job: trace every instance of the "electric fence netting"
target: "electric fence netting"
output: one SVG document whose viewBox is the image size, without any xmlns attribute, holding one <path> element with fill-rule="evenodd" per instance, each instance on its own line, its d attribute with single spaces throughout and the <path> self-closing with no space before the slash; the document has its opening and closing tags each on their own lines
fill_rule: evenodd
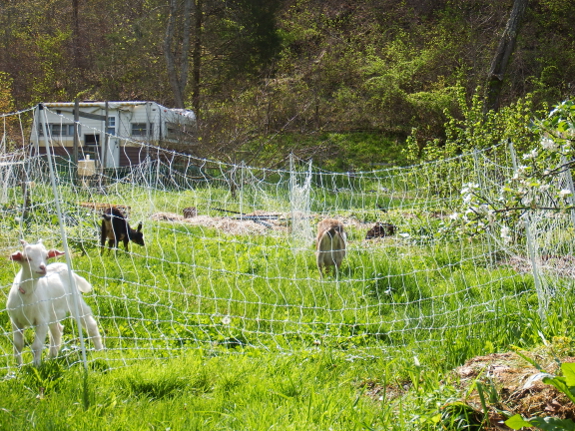
<svg viewBox="0 0 575 431">
<path fill-rule="evenodd" d="M 268 169 L 204 160 L 125 137 L 124 142 L 145 156 L 140 163 L 105 169 L 98 168 L 89 176 L 80 176 L 70 156 L 62 155 L 63 137 L 48 130 L 46 138 L 53 150 L 57 196 L 53 194 L 46 152 L 28 142 L 37 125 L 31 110 L 4 116 L 0 173 L 0 248 L 6 263 L 0 266 L 0 369 L 13 368 L 11 324 L 4 304 L 18 268 L 7 256 L 21 248 L 20 238 L 32 243 L 41 238 L 48 247 L 62 249 L 63 241 L 58 224 L 64 225 L 72 269 L 92 283 L 94 291 L 83 295 L 99 324 L 106 350 L 96 351 L 87 337 L 88 361 L 105 361 L 108 367 L 122 366 L 141 359 L 174 357 L 189 349 L 232 351 L 248 348 L 281 350 L 334 348 L 379 355 L 399 348 L 414 349 L 427 345 L 448 348 L 460 339 L 497 340 L 524 309 L 545 314 L 550 298 L 573 284 L 572 214 L 529 213 L 529 229 L 516 233 L 511 241 L 503 241 L 497 225 L 474 237 L 459 234 L 451 222 L 463 206 L 461 190 L 469 183 L 477 184 L 482 192 L 495 198 L 515 169 L 506 145 L 448 160 L 409 167 L 342 173 L 327 172 L 294 157 L 285 169 Z M 347 253 L 339 273 L 321 278 L 316 265 L 314 242 L 317 223 L 326 216 L 343 221 L 347 234 Z M 133 228 L 142 221 L 145 246 L 129 243 L 129 250 L 100 248 L 101 214 L 110 206 L 121 206 Z M 68 321 L 61 355 L 80 362 L 79 334 L 73 321 Z M 366 233 L 378 223 L 388 228 L 383 236 L 366 239 Z M 24 362 L 32 362 L 30 348 L 24 350 Z M 535 245 L 528 252 L 525 236 Z M 56 208 L 56 198 L 61 206 L 60 220 Z M 74 121 L 62 116 L 62 125 Z M 79 160 L 85 159 L 80 146 Z"/>
</svg>

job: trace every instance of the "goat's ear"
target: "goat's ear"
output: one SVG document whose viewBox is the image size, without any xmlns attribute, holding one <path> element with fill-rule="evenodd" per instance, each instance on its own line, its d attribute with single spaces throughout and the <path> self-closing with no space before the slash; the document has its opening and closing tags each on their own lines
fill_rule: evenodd
<svg viewBox="0 0 575 431">
<path fill-rule="evenodd" d="M 21 243 L 24 247 L 28 245 L 28 243 L 24 240 L 23 239 L 19 241 L 21 242 Z"/>
<path fill-rule="evenodd" d="M 63 255 L 66 253 L 53 249 L 48 251 L 48 259 L 58 257 Z"/>
<path fill-rule="evenodd" d="M 142 228 L 142 223 L 141 221 L 138 225 L 137 230 L 137 232 L 141 232 Z"/>
<path fill-rule="evenodd" d="M 20 261 L 24 260 L 24 258 L 22 252 L 18 251 L 19 252 L 16 252 L 11 255 L 10 255 L 9 259 L 13 261 Z"/>
</svg>

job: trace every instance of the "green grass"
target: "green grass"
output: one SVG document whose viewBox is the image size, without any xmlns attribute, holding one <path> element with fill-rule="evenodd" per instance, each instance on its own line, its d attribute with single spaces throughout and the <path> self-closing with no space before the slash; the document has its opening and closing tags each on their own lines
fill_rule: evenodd
<svg viewBox="0 0 575 431">
<path fill-rule="evenodd" d="M 311 244 L 297 244 L 288 233 L 270 231 L 265 235 L 230 235 L 213 228 L 149 220 L 150 214 L 159 211 L 180 213 L 185 206 L 196 206 L 200 214 L 223 215 L 213 208 L 257 207 L 258 200 L 271 210 L 289 207 L 278 193 L 263 193 L 264 185 L 238 198 L 224 188 L 206 187 L 180 192 L 163 193 L 120 184 L 106 196 L 79 195 L 65 187 L 61 187 L 74 268 L 94 285 L 94 292 L 85 296 L 97 317 L 107 348 L 104 352 L 88 351 L 88 407 L 83 399 L 83 373 L 73 321 L 66 321 L 65 342 L 60 359 L 45 361 L 39 371 L 28 365 L 16 370 L 13 363 L 7 313 L 0 313 L 0 367 L 7 375 L 0 383 L 0 429 L 112 429 L 362 430 L 366 429 L 403 430 L 439 429 L 454 418 L 437 419 L 442 405 L 457 397 L 457 382 L 448 382 L 448 371 L 472 356 L 507 350 L 511 344 L 526 347 L 541 343 L 541 336 L 572 336 L 570 295 L 559 295 L 550 305 L 548 324 L 541 324 L 532 278 L 494 260 L 497 254 L 482 242 L 438 234 L 445 221 L 436 216 L 439 206 L 429 209 L 416 206 L 406 218 L 406 209 L 390 208 L 385 219 L 400 226 L 404 235 L 366 243 L 363 230 L 350 225 L 348 254 L 338 277 L 319 278 Z M 98 215 L 78 206 L 78 202 L 95 200 L 132 205 L 131 221 L 144 220 L 146 248 L 131 244 L 131 254 L 120 250 L 101 254 L 98 245 Z M 16 247 L 20 229 L 29 242 L 41 236 L 49 246 L 58 246 L 58 224 L 48 190 L 38 186 L 33 197 L 36 204 L 23 222 L 13 218 L 14 202 L 3 207 L 0 222 L 6 247 Z M 374 194 L 348 200 L 343 192 L 334 198 L 346 216 L 371 223 L 375 216 L 366 209 L 377 204 Z M 5 295 L 18 267 L 12 264 L 0 265 L 0 285 Z M 31 353 L 26 347 L 23 360 L 30 361 Z"/>
<path fill-rule="evenodd" d="M 0 384 L 0 429 L 57 429 L 84 430 L 135 429 L 262 430 L 266 429 L 305 430 L 421 429 L 433 422 L 415 417 L 420 406 L 448 401 L 455 391 L 444 385 L 436 374 L 430 373 L 430 368 L 416 363 L 412 356 L 403 359 L 372 356 L 361 358 L 339 351 L 316 350 L 281 355 L 264 351 L 248 349 L 240 354 L 219 354 L 213 351 L 192 350 L 181 356 L 163 361 L 144 361 L 126 368 L 91 370 L 88 378 L 89 404 L 85 407 L 82 390 L 83 372 L 80 365 L 69 366 L 63 359 L 44 363 L 38 372 L 28 365 Z M 400 407 L 397 403 L 397 390 L 402 392 L 403 401 Z M 57 382 L 48 387 L 50 381 Z"/>
</svg>

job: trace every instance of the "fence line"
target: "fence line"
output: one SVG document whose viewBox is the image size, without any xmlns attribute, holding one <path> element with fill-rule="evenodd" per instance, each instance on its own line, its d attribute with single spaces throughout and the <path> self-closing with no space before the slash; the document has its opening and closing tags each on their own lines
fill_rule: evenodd
<svg viewBox="0 0 575 431">
<path fill-rule="evenodd" d="M 76 168 L 67 158 L 58 158 L 53 172 L 55 190 L 51 190 L 45 157 L 23 149 L 7 154 L 0 166 L 0 178 L 4 179 L 0 215 L 0 227 L 5 253 L 17 247 L 20 236 L 31 242 L 39 238 L 55 246 L 68 243 L 73 267 L 96 287 L 87 297 L 105 339 L 106 351 L 88 353 L 88 361 L 102 360 L 115 367 L 141 359 L 173 356 L 191 348 L 234 350 L 242 347 L 287 350 L 320 347 L 363 350 L 364 354 L 433 345 L 443 347 L 459 337 L 478 338 L 500 337 L 506 323 L 524 310 L 537 312 L 544 321 L 551 297 L 572 287 L 572 222 L 570 214 L 547 214 L 533 210 L 526 219 L 525 237 L 518 232 L 512 244 L 502 240 L 497 222 L 476 238 L 464 237 L 455 230 L 454 217 L 464 206 L 461 191 L 467 183 L 477 183 L 485 195 L 495 197 L 517 168 L 512 148 L 503 145 L 448 160 L 409 167 L 345 173 L 328 172 L 291 157 L 289 168 L 276 170 L 210 161 L 172 152 L 114 171 L 101 171 L 93 182 L 78 182 Z M 313 228 L 325 216 L 341 219 L 348 233 L 347 254 L 339 277 L 320 277 L 314 260 Z M 103 207 L 121 204 L 132 227 L 142 220 L 146 246 L 130 243 L 129 252 L 100 250 L 99 228 Z M 5 308 L 0 307 L 0 368 L 12 368 L 11 331 Z M 0 266 L 0 305 L 4 302 L 16 270 L 11 265 Z M 82 338 L 67 333 L 63 355 L 80 362 Z M 145 154 L 161 154 L 162 150 L 150 145 Z M 381 232 L 381 237 L 367 239 L 369 232 Z M 57 140 L 43 132 L 53 146 Z M 54 227 L 61 223 L 64 234 Z M 62 210 L 53 210 L 59 201 Z"/>
</svg>

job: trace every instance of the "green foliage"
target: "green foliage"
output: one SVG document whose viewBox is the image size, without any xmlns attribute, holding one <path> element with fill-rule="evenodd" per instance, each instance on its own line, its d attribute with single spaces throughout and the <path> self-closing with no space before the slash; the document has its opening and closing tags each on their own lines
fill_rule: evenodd
<svg viewBox="0 0 575 431">
<path fill-rule="evenodd" d="M 36 47 L 42 71 L 39 78 L 35 80 L 30 96 L 32 100 L 36 102 L 48 100 L 64 100 L 69 96 L 63 86 L 55 86 L 54 83 L 60 80 L 67 80 L 63 73 L 61 66 L 64 62 L 65 54 L 63 51 L 64 45 L 70 41 L 72 35 L 70 31 L 66 30 L 59 30 L 51 35 L 36 39 Z"/>
<path fill-rule="evenodd" d="M 394 127 L 407 135 L 412 127 L 416 127 L 423 122 L 431 135 L 439 133 L 444 121 L 444 111 L 451 111 L 455 101 L 455 88 L 449 84 L 449 79 L 442 77 L 431 83 L 430 78 L 427 74 L 427 68 L 432 64 L 437 63 L 444 54 L 443 50 L 449 50 L 449 45 L 443 44 L 436 45 L 434 41 L 423 48 L 419 46 L 405 33 L 399 32 L 394 40 L 389 43 L 381 50 L 374 51 L 367 59 L 366 64 L 362 71 L 364 75 L 364 90 L 369 96 L 367 103 L 371 111 L 387 113 L 376 124 L 380 126 L 384 125 L 392 131 Z"/>
<path fill-rule="evenodd" d="M 520 136 L 524 122 L 516 115 L 517 127 L 488 116 L 477 129 L 475 113 L 465 112 L 458 91 L 469 97 L 484 81 L 502 26 L 510 13 L 506 2 L 471 1 L 462 5 L 451 1 L 414 4 L 399 1 L 383 2 L 354 2 L 339 0 L 319 4 L 311 0 L 281 1 L 239 0 L 226 2 L 203 1 L 193 10 L 192 22 L 201 12 L 202 26 L 191 29 L 191 43 L 201 45 L 200 58 L 189 59 L 190 80 L 184 100 L 199 109 L 201 144 L 193 148 L 198 154 L 240 160 L 252 157 L 253 144 L 264 142 L 282 144 L 277 134 L 343 134 L 365 132 L 381 139 L 376 148 L 387 149 L 390 139 L 396 149 L 411 135 L 409 158 L 427 160 L 477 145 L 482 148 L 509 137 Z M 132 5 L 118 0 L 68 4 L 59 0 L 27 0 L 2 5 L 0 46 L 6 55 L 0 59 L 0 69 L 10 78 L 1 84 L 11 94 L 0 97 L 22 109 L 41 101 L 69 101 L 76 98 L 109 100 L 155 100 L 170 107 L 174 100 L 163 53 L 168 14 L 165 1 L 151 0 Z M 571 26 L 574 16 L 572 8 L 553 0 L 544 0 L 531 5 L 504 83 L 502 105 L 521 113 L 514 103 L 524 103 L 528 94 L 533 94 L 529 102 L 534 111 L 569 95 L 575 63 Z M 337 143 L 337 167 L 343 170 L 366 165 L 366 157 L 352 141 Z M 467 117 L 473 137 L 454 136 L 457 124 L 444 125 L 451 120 L 461 121 Z M 402 164 L 406 158 L 395 150 L 396 161 L 389 154 L 376 162 Z M 322 142 L 309 145 L 304 152 L 322 153 Z M 75 4 L 78 14 L 70 13 Z M 176 31 L 182 34 L 181 21 Z"/>
<path fill-rule="evenodd" d="M 406 165 L 407 161 L 402 152 L 403 145 L 400 138 L 376 133 L 363 132 L 343 133 L 333 133 L 325 132 L 320 134 L 305 135 L 297 133 L 285 133 L 277 135 L 271 140 L 267 138 L 261 138 L 255 139 L 244 147 L 245 151 L 250 154 L 256 154 L 259 161 L 265 161 L 265 166 L 282 166 L 286 164 L 286 154 L 292 153 L 303 159 L 312 159 L 315 166 L 326 170 L 338 172 L 357 171 L 369 171 L 397 165 Z"/>
<path fill-rule="evenodd" d="M 9 113 L 15 111 L 15 103 L 13 93 L 13 79 L 8 74 L 4 72 L 0 72 L 0 112 L 5 113 Z"/>
<path fill-rule="evenodd" d="M 418 132 L 416 128 L 407 140 L 408 154 L 411 160 L 434 160 L 447 158 L 478 149 L 486 149 L 511 140 L 514 144 L 517 151 L 527 151 L 533 148 L 538 141 L 540 135 L 531 128 L 534 115 L 540 115 L 543 111 L 534 111 L 531 95 L 521 99 L 509 106 L 496 111 L 484 112 L 484 100 L 479 89 L 474 94 L 468 104 L 465 89 L 461 86 L 457 86 L 455 91 L 459 115 L 452 115 L 449 111 L 444 111 L 447 118 L 445 125 L 445 140 L 437 139 L 433 141 L 423 142 L 418 138 Z"/>
</svg>

